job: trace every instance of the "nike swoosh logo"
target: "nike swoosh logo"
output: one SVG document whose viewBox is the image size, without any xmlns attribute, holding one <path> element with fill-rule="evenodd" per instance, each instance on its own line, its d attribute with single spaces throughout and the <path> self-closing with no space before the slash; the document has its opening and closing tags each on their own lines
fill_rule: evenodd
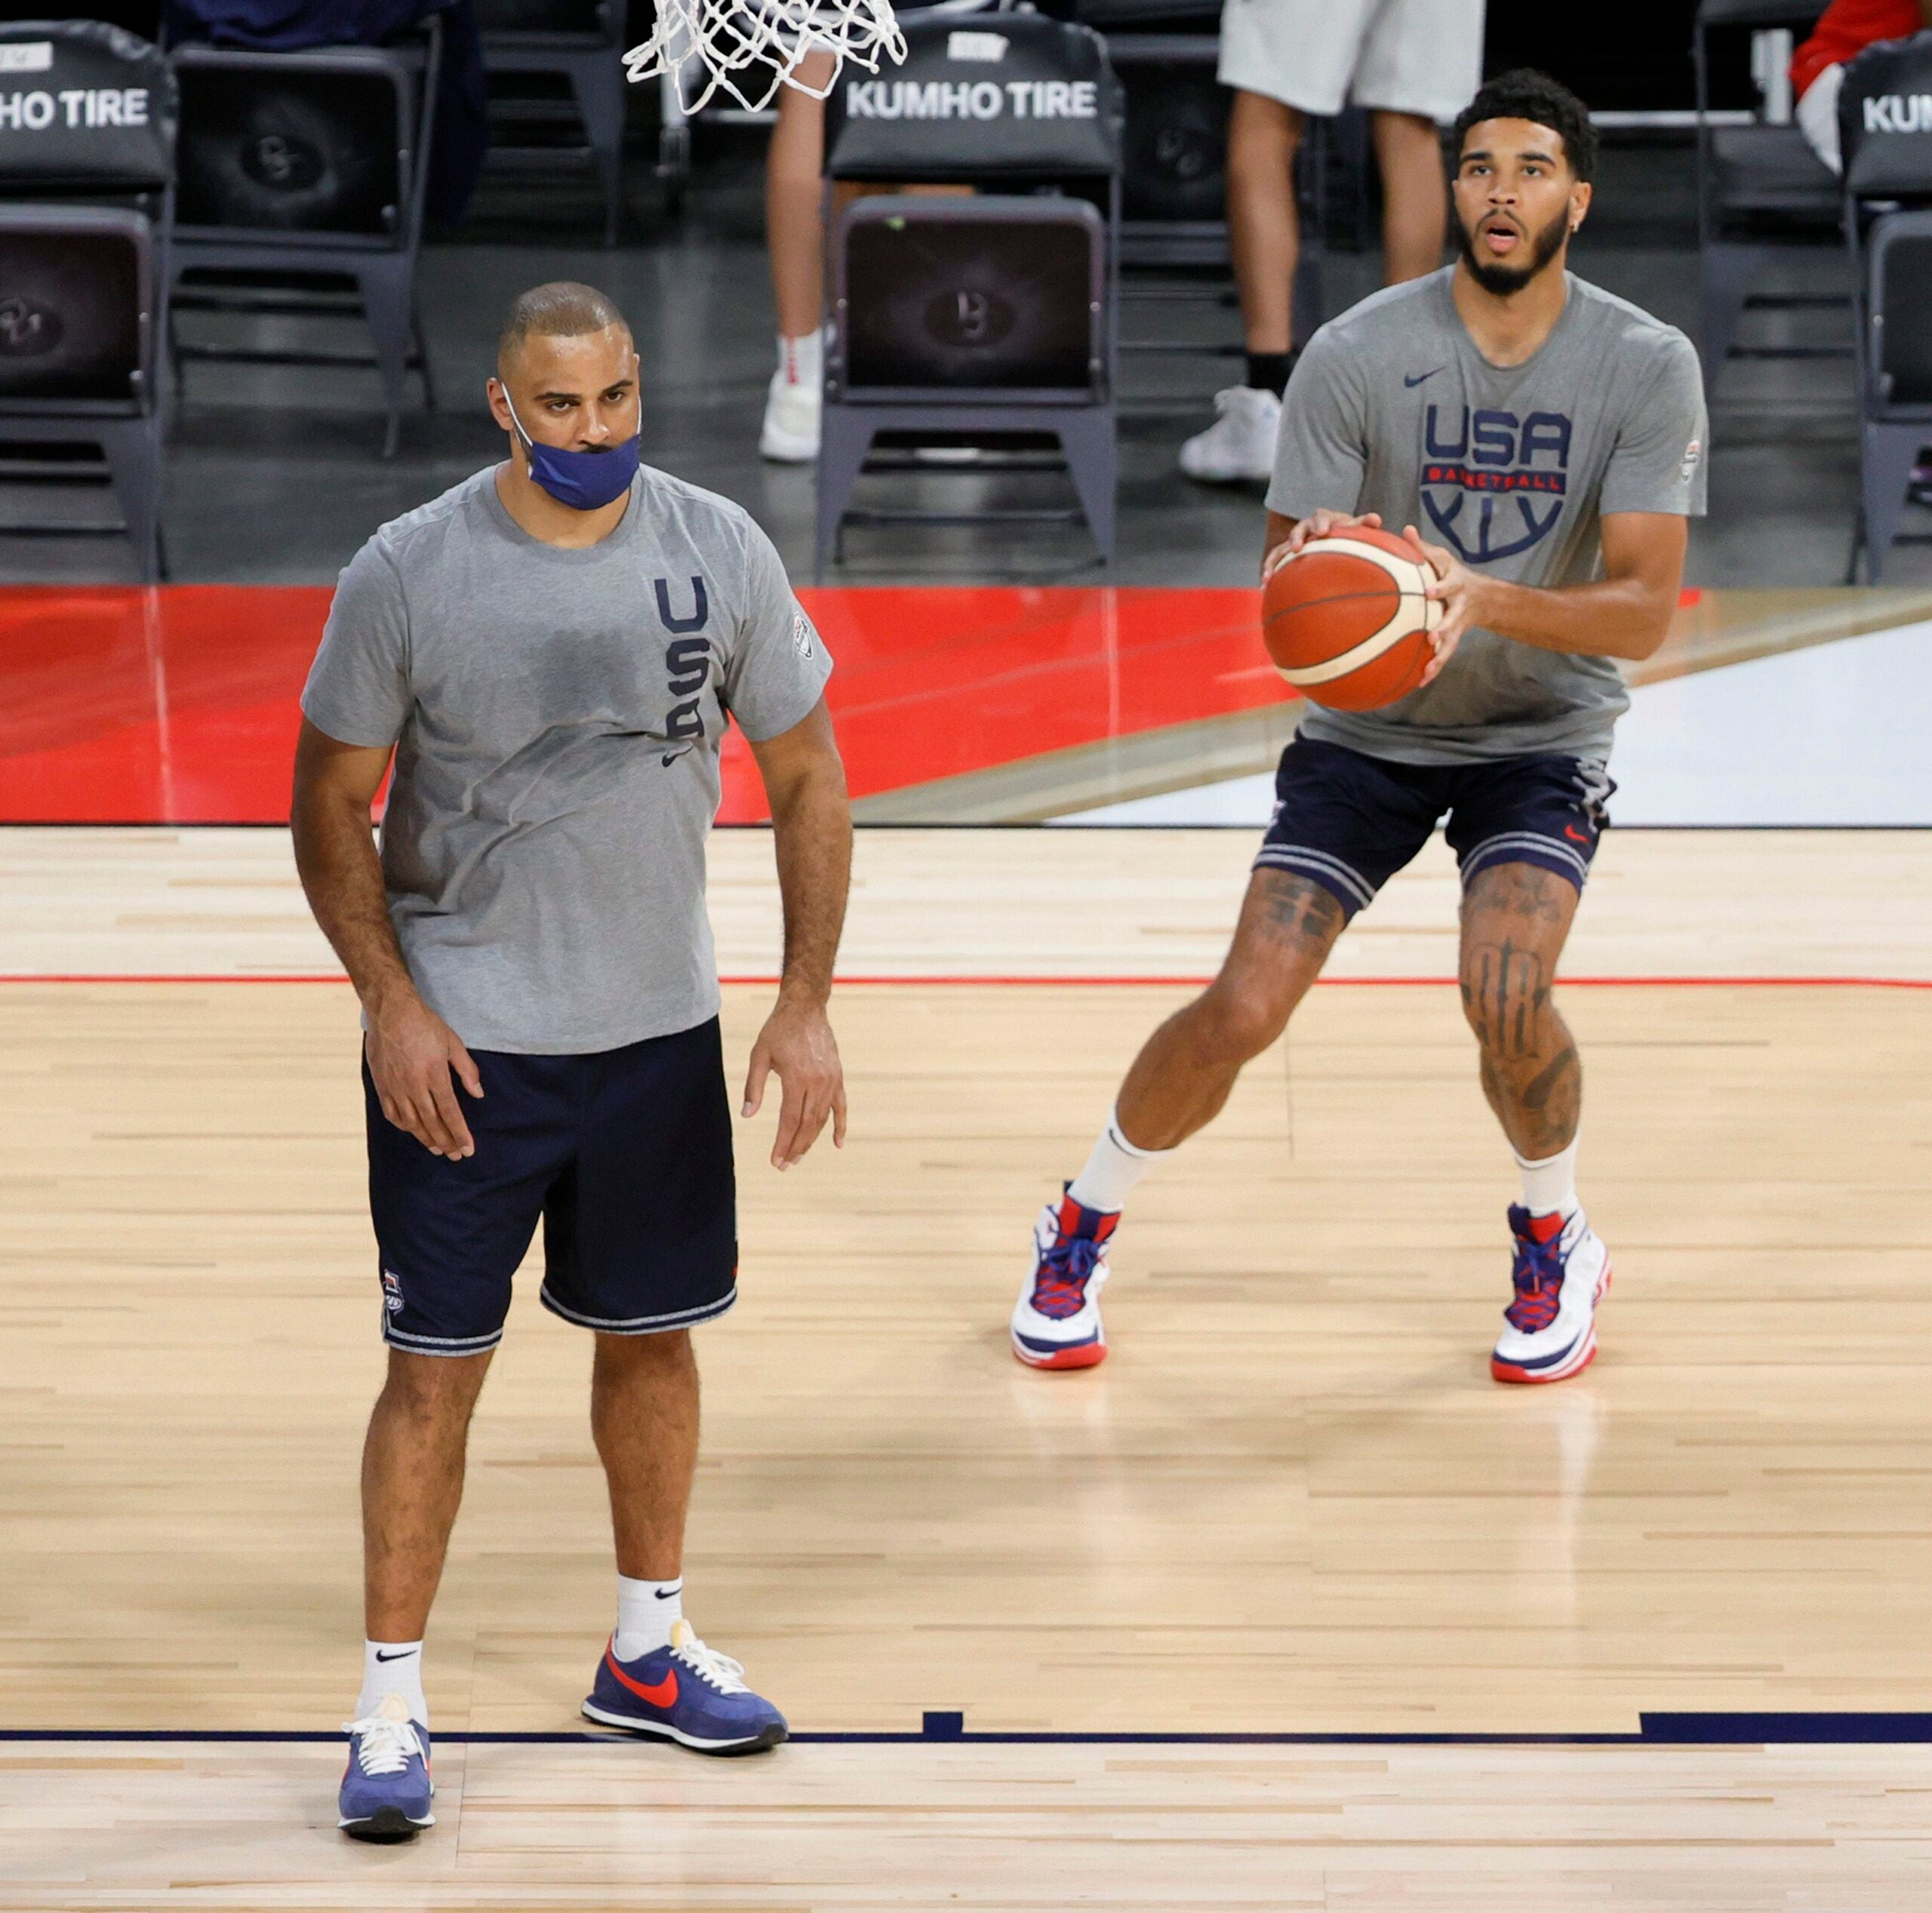
<svg viewBox="0 0 1932 1913">
<path fill-rule="evenodd" d="M 395 1653 L 386 1653 L 377 1649 L 375 1657 L 379 1662 L 386 1663 L 408 1657 L 420 1650 L 414 1649 L 402 1650 Z"/>
<path fill-rule="evenodd" d="M 1564 828 L 1564 835 L 1573 841 L 1580 844 L 1588 844 L 1592 840 L 1588 835 L 1579 832 L 1572 827 L 1567 825 Z"/>
<path fill-rule="evenodd" d="M 667 1590 L 654 1590 L 654 1599 L 660 1601 L 677 1598 L 681 1595 L 681 1584 Z"/>
<path fill-rule="evenodd" d="M 1444 368 L 1440 365 L 1420 375 L 1405 376 L 1404 382 L 1406 388 L 1413 389 Z"/>
<path fill-rule="evenodd" d="M 622 1686 L 653 1706 L 669 1708 L 675 1705 L 679 1692 L 678 1676 L 675 1668 L 668 1671 L 663 1681 L 654 1684 L 641 1682 L 626 1675 L 616 1661 L 613 1652 L 607 1647 L 606 1663 L 610 1672 Z"/>
<path fill-rule="evenodd" d="M 687 745 L 680 749 L 665 755 L 661 760 L 663 767 L 667 767 L 694 748 L 694 745 Z"/>
</svg>

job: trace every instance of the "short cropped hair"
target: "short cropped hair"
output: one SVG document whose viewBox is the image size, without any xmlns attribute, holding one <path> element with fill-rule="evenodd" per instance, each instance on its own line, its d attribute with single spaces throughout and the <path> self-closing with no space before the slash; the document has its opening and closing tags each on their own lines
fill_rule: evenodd
<svg viewBox="0 0 1932 1913">
<path fill-rule="evenodd" d="M 1571 169 L 1579 180 L 1589 181 L 1593 175 L 1598 149 L 1596 134 L 1586 106 L 1574 92 L 1548 75 L 1534 69 L 1518 67 L 1486 82 L 1454 122 L 1454 155 L 1458 162 L 1470 128 L 1477 124 L 1495 118 L 1521 118 L 1549 127 L 1561 135 Z"/>
<path fill-rule="evenodd" d="M 628 323 L 613 302 L 603 294 L 587 284 L 571 281 L 552 281 L 528 289 L 514 299 L 506 315 L 498 342 L 497 361 L 500 372 L 530 337 L 577 337 L 598 332 L 614 326 L 629 331 Z"/>
</svg>

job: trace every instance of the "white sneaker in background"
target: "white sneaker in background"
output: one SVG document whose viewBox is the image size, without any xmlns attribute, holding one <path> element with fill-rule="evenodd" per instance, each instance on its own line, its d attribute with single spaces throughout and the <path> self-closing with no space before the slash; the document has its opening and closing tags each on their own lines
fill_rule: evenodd
<svg viewBox="0 0 1932 1913">
<path fill-rule="evenodd" d="M 781 367 L 771 377 L 759 443 L 759 453 L 765 460 L 783 463 L 809 463 L 816 461 L 820 447 L 821 391 L 817 376 L 809 382 L 788 377 L 786 369 Z"/>
<path fill-rule="evenodd" d="M 1184 442 L 1180 454 L 1180 467 L 1186 475 L 1206 482 L 1264 481 L 1272 475 L 1281 408 L 1281 398 L 1273 392 L 1238 386 L 1218 392 L 1214 401 L 1218 417 L 1214 425 Z"/>
</svg>

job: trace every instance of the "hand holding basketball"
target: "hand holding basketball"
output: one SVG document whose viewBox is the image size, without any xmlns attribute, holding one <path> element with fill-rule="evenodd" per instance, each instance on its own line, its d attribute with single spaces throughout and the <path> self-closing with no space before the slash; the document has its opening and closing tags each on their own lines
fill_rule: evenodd
<svg viewBox="0 0 1932 1913">
<path fill-rule="evenodd" d="M 1430 683 L 1447 663 L 1464 631 L 1481 619 L 1476 601 L 1482 580 L 1446 548 L 1425 543 L 1414 525 L 1405 526 L 1403 537 L 1435 575 L 1426 595 L 1441 607 L 1441 619 L 1431 634 L 1435 655 L 1421 684 Z"/>
<path fill-rule="evenodd" d="M 1337 531 L 1355 528 L 1379 529 L 1382 523 L 1379 514 L 1371 513 L 1360 515 L 1321 508 L 1296 522 L 1285 540 L 1266 555 L 1263 571 L 1263 582 L 1289 558 L 1298 555 L 1304 545 L 1312 540 L 1326 537 Z"/>
</svg>

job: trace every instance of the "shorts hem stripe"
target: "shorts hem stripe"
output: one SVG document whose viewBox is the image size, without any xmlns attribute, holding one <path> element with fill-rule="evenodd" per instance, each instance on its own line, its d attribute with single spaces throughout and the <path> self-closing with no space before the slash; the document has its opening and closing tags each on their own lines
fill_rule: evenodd
<svg viewBox="0 0 1932 1913">
<path fill-rule="evenodd" d="M 1373 901 L 1375 891 L 1361 873 L 1332 855 L 1303 847 L 1287 845 L 1265 845 L 1254 860 L 1254 867 L 1266 866 L 1301 870 L 1304 874 L 1323 875 L 1346 887 L 1360 907 L 1365 907 Z"/>
<path fill-rule="evenodd" d="M 1533 852 L 1559 860 L 1582 878 L 1588 874 L 1589 861 L 1566 843 L 1534 832 L 1509 832 L 1494 836 L 1473 847 L 1462 860 L 1461 870 L 1465 881 L 1484 864 L 1511 860 L 1524 852 Z"/>
<path fill-rule="evenodd" d="M 539 1289 L 539 1299 L 543 1306 L 565 1321 L 602 1333 L 640 1335 L 666 1331 L 696 1324 L 722 1315 L 735 1305 L 738 1293 L 735 1284 L 725 1295 L 715 1301 L 694 1308 L 656 1316 L 617 1320 L 594 1318 L 571 1309 L 555 1299 L 546 1286 Z"/>
<path fill-rule="evenodd" d="M 409 1352 L 454 1357 L 468 1355 L 491 1350 L 500 1342 L 504 1331 L 500 1328 L 491 1333 L 468 1338 L 444 1338 L 420 1336 L 393 1329 L 385 1324 L 383 1332 L 384 1342 Z"/>
</svg>

